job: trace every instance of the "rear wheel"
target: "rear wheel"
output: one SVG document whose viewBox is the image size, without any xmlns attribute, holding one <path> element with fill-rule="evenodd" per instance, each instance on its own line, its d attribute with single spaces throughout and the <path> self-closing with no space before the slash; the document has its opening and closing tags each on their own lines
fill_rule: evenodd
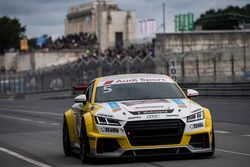
<svg viewBox="0 0 250 167">
<path fill-rule="evenodd" d="M 90 149 L 89 142 L 86 129 L 84 118 L 82 118 L 81 134 L 80 135 L 80 158 L 82 162 L 82 163 L 89 162 L 90 158 L 88 156 L 89 152 L 90 154 Z"/>
<path fill-rule="evenodd" d="M 63 147 L 65 156 L 70 156 L 72 155 L 72 151 L 70 143 L 69 132 L 67 122 L 65 117 L 64 116 L 63 127 Z"/>
</svg>

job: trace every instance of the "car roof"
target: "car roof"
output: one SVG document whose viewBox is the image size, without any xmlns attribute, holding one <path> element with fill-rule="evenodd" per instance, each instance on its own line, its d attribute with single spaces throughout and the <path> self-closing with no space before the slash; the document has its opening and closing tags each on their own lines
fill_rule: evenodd
<svg viewBox="0 0 250 167">
<path fill-rule="evenodd" d="M 166 75 L 156 74 L 150 74 L 144 73 L 146 74 L 139 73 L 141 74 L 125 74 L 117 75 L 113 75 L 97 78 L 98 83 L 107 81 L 112 80 L 129 79 L 135 79 L 146 78 L 149 79 L 147 78 L 157 79 L 155 78 L 160 79 L 164 79 L 166 83 L 167 82 L 173 83 L 174 82 L 170 77 Z"/>
</svg>

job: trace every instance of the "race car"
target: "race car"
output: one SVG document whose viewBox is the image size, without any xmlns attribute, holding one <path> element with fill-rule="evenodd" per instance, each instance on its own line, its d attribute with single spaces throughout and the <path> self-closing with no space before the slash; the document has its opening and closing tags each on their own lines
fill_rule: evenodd
<svg viewBox="0 0 250 167">
<path fill-rule="evenodd" d="M 152 74 L 126 74 L 124 75 L 114 75 L 94 79 L 89 85 L 84 93 L 75 98 L 75 104 L 64 113 L 63 130 L 63 148 L 66 156 L 70 156 L 74 152 L 78 152 L 83 163 L 93 158 L 126 157 L 149 156 L 188 154 L 200 154 L 208 156 L 213 156 L 215 149 L 215 139 L 211 115 L 209 110 L 193 101 L 190 98 L 199 94 L 196 90 L 188 89 L 186 95 L 175 81 L 166 75 Z"/>
</svg>

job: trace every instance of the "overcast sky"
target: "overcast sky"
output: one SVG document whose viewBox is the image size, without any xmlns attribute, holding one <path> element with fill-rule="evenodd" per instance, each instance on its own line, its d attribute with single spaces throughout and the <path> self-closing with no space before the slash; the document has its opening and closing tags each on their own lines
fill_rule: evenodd
<svg viewBox="0 0 250 167">
<path fill-rule="evenodd" d="M 10 17 L 16 17 L 20 20 L 22 24 L 26 26 L 26 33 L 29 38 L 34 37 L 40 36 L 44 34 L 64 34 L 64 19 L 68 9 L 70 6 L 79 4 L 90 1 L 92 0 L 0 0 L 0 16 L 6 15 Z M 199 17 L 201 13 L 205 12 L 206 10 L 214 8 L 215 9 L 224 8 L 230 5 L 243 7 L 243 6 L 250 2 L 250 0 L 116 0 L 120 8 L 126 10 L 131 10 L 136 12 L 137 16 L 137 20 L 151 18 L 156 19 L 158 32 L 160 32 L 163 30 L 159 27 L 162 23 L 162 3 L 165 2 L 166 6 L 166 32 L 174 32 L 174 22 L 173 22 L 175 14 L 186 13 L 190 12 L 194 13 L 195 19 Z"/>
</svg>

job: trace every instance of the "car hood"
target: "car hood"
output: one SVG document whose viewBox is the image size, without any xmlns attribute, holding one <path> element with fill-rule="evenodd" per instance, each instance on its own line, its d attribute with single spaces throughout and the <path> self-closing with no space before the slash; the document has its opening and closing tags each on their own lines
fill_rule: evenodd
<svg viewBox="0 0 250 167">
<path fill-rule="evenodd" d="M 182 118 L 186 117 L 191 114 L 201 110 L 202 108 L 203 107 L 189 99 L 181 98 L 183 99 L 164 99 L 142 100 L 120 101 L 119 102 L 97 103 L 100 107 L 100 109 L 93 115 L 98 116 L 109 117 L 115 119 L 124 120 L 128 121 L 129 120 L 134 120 L 139 119 L 137 120 L 156 119 L 163 119 L 170 118 L 168 119 L 178 118 Z"/>
</svg>

